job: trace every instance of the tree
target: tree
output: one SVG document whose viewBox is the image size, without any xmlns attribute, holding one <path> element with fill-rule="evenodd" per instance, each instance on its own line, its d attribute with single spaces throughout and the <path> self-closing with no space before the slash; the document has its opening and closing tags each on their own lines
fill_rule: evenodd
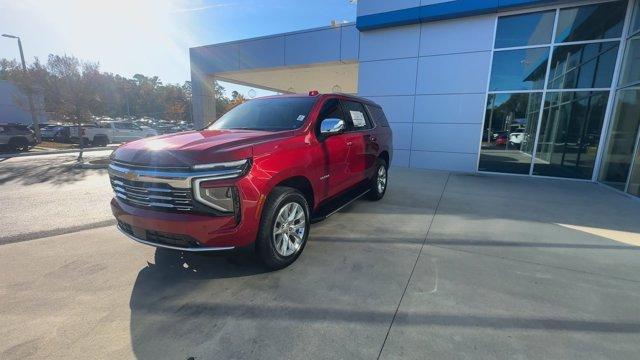
<svg viewBox="0 0 640 360">
<path fill-rule="evenodd" d="M 25 75 L 15 60 L 0 59 L 0 79 L 13 81 L 21 90 L 33 90 L 44 95 L 44 102 L 39 110 L 47 112 L 52 121 L 90 122 L 93 116 L 124 117 L 148 117 L 173 121 L 192 121 L 192 87 L 189 81 L 182 84 L 164 84 L 158 76 L 148 76 L 136 73 L 131 79 L 115 74 L 99 71 L 99 64 L 83 62 L 72 56 L 64 56 L 50 55 L 45 65 L 36 58 L 29 66 Z M 242 95 L 236 92 L 231 100 L 225 94 L 225 89 L 218 83 L 214 81 L 214 94 L 218 117 L 231 108 L 245 101 Z"/>
<path fill-rule="evenodd" d="M 238 92 L 234 90 L 232 93 L 232 97 L 227 106 L 226 111 L 228 111 L 241 104 L 245 102 L 247 100 L 246 99 L 243 95 Z"/>
</svg>

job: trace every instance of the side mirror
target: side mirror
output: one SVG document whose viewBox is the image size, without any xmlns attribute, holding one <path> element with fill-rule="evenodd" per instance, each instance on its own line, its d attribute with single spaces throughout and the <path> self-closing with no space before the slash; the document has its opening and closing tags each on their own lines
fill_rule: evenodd
<svg viewBox="0 0 640 360">
<path fill-rule="evenodd" d="M 340 133 L 344 131 L 346 127 L 346 125 L 344 121 L 340 119 L 334 118 L 327 118 L 322 121 L 320 127 L 320 133 L 323 135 L 331 135 Z"/>
</svg>

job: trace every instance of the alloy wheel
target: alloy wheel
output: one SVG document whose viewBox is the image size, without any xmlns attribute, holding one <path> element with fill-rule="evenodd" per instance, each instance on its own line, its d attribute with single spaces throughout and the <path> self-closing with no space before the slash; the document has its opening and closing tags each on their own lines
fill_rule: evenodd
<svg viewBox="0 0 640 360">
<path fill-rule="evenodd" d="M 302 245 L 306 229 L 306 222 L 304 208 L 296 202 L 291 202 L 284 205 L 280 210 L 277 215 L 273 230 L 273 239 L 275 249 L 279 255 L 286 257 L 292 255 L 298 251 Z"/>
<path fill-rule="evenodd" d="M 379 194 L 383 193 L 386 187 L 387 181 L 387 172 L 385 167 L 381 165 L 378 169 L 377 176 L 377 189 Z"/>
</svg>

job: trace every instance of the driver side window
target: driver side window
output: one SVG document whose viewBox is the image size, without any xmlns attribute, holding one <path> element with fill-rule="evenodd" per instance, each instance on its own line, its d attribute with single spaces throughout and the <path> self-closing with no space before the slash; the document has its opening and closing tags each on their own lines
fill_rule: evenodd
<svg viewBox="0 0 640 360">
<path fill-rule="evenodd" d="M 343 113 L 342 109 L 339 99 L 333 98 L 325 101 L 319 113 L 316 128 L 316 133 L 319 134 L 320 132 L 320 125 L 323 120 L 331 118 L 335 118 L 345 120 L 345 117 Z"/>
</svg>

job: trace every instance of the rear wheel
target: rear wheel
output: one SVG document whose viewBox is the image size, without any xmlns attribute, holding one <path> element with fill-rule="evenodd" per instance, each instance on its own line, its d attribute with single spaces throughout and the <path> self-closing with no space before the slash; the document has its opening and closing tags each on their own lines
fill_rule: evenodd
<svg viewBox="0 0 640 360">
<path fill-rule="evenodd" d="M 383 198 L 386 192 L 388 179 L 388 166 L 385 160 L 378 158 L 376 165 L 376 170 L 373 176 L 370 181 L 370 187 L 368 195 L 368 199 L 376 201 Z"/>
<path fill-rule="evenodd" d="M 303 250 L 307 240 L 310 227 L 308 203 L 304 195 L 294 188 L 286 187 L 276 187 L 271 193 L 264 207 L 256 246 L 259 256 L 264 264 L 271 269 L 281 269 L 293 263 Z"/>
<path fill-rule="evenodd" d="M 8 144 L 10 149 L 23 152 L 24 151 L 28 151 L 29 147 L 29 143 L 27 139 L 22 137 L 14 137 L 16 138 L 11 138 Z"/>
<path fill-rule="evenodd" d="M 108 140 L 106 137 L 102 136 L 98 137 L 95 137 L 93 141 L 94 146 L 102 147 L 106 147 L 108 144 Z"/>
</svg>

